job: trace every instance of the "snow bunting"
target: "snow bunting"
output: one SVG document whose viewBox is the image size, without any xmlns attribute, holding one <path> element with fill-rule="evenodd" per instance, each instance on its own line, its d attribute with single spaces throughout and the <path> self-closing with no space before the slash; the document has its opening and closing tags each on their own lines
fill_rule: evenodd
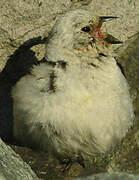
<svg viewBox="0 0 139 180">
<path fill-rule="evenodd" d="M 66 13 L 57 20 L 50 33 L 46 45 L 46 62 L 39 65 L 33 66 L 31 72 L 20 79 L 12 89 L 12 95 L 14 103 L 14 135 L 17 140 L 27 145 L 46 151 L 49 149 L 57 155 L 68 158 L 79 156 L 86 160 L 96 153 L 103 153 L 107 151 L 112 147 L 122 140 L 128 130 L 132 125 L 134 117 L 132 104 L 129 93 L 129 88 L 126 80 L 117 64 L 110 46 L 111 44 L 120 43 L 120 41 L 109 34 L 105 34 L 101 32 L 101 27 L 104 22 L 110 19 L 114 19 L 117 17 L 109 16 L 94 17 L 92 12 L 84 10 L 77 9 Z"/>
</svg>

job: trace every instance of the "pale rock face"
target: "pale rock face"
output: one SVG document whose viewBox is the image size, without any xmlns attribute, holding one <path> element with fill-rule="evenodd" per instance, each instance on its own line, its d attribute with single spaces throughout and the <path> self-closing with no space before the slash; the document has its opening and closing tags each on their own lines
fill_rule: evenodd
<svg viewBox="0 0 139 180">
<path fill-rule="evenodd" d="M 132 125 L 134 117 L 132 104 L 129 93 L 129 87 L 114 58 L 111 50 L 109 46 L 96 38 L 94 38 L 92 34 L 99 23 L 99 17 L 93 17 L 93 14 L 84 10 L 74 10 L 63 15 L 55 24 L 51 32 L 46 45 L 46 56 L 48 63 L 41 64 L 33 67 L 31 72 L 32 73 L 21 78 L 19 82 L 13 87 L 12 94 L 14 102 L 14 134 L 17 140 L 27 145 L 46 151 L 49 149 L 59 155 L 69 158 L 80 154 L 85 160 L 96 153 L 101 153 L 105 152 L 122 140 L 128 130 Z M 90 26 L 90 32 L 86 32 L 82 31 L 82 27 Z"/>
</svg>

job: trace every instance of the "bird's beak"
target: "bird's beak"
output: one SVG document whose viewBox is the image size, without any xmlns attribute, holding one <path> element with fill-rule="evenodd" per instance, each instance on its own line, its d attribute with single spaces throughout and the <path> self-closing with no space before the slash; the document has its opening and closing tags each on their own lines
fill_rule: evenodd
<svg viewBox="0 0 139 180">
<path fill-rule="evenodd" d="M 103 23 L 114 19 L 115 19 L 119 18 L 115 16 L 100 16 L 99 19 L 99 23 L 97 27 L 94 32 L 96 32 L 94 34 L 96 38 L 104 42 L 105 43 L 114 44 L 118 44 L 122 43 L 122 42 L 118 40 L 118 39 L 107 33 L 103 33 L 101 32 L 101 28 Z"/>
<path fill-rule="evenodd" d="M 100 16 L 99 18 L 101 22 L 104 22 L 112 20 L 118 18 L 117 16 Z"/>
</svg>

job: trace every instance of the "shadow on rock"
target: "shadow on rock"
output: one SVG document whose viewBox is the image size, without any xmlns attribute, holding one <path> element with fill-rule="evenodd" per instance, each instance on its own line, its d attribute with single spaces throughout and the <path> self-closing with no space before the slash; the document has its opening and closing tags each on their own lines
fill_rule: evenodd
<svg viewBox="0 0 139 180">
<path fill-rule="evenodd" d="M 46 37 L 45 39 L 41 39 L 41 37 L 35 37 L 37 38 L 33 38 L 25 42 L 15 51 L 13 55 L 10 56 L 4 68 L 0 74 L 0 137 L 5 141 L 11 143 L 15 143 L 13 136 L 13 104 L 11 94 L 11 89 L 21 77 L 28 73 L 33 65 L 39 63 L 38 60 L 35 55 L 35 51 L 34 53 L 30 48 L 36 45 L 40 44 L 44 44 L 46 40 Z"/>
</svg>

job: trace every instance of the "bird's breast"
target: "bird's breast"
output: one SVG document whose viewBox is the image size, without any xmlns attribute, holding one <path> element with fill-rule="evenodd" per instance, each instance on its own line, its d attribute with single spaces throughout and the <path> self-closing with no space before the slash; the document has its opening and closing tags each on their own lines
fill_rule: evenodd
<svg viewBox="0 0 139 180">
<path fill-rule="evenodd" d="M 75 137 L 78 139 L 83 138 L 82 140 L 86 137 L 88 133 L 95 137 L 100 144 L 104 145 L 104 149 L 101 147 L 103 150 L 108 147 L 113 139 L 119 139 L 124 136 L 127 130 L 131 126 L 132 122 L 131 120 L 133 115 L 132 105 L 129 94 L 127 82 L 115 62 L 111 63 L 105 64 L 105 66 L 97 69 L 97 68 L 88 67 L 83 69 L 79 67 L 75 66 L 66 70 L 66 72 L 58 69 L 56 72 L 57 76 L 56 81 L 56 92 L 49 97 L 49 99 L 53 105 L 51 111 L 55 108 L 55 112 L 51 117 L 53 121 L 55 128 L 60 130 L 68 140 L 70 136 L 70 138 L 79 131 L 79 136 Z M 48 111 L 49 107 L 46 108 Z"/>
</svg>

